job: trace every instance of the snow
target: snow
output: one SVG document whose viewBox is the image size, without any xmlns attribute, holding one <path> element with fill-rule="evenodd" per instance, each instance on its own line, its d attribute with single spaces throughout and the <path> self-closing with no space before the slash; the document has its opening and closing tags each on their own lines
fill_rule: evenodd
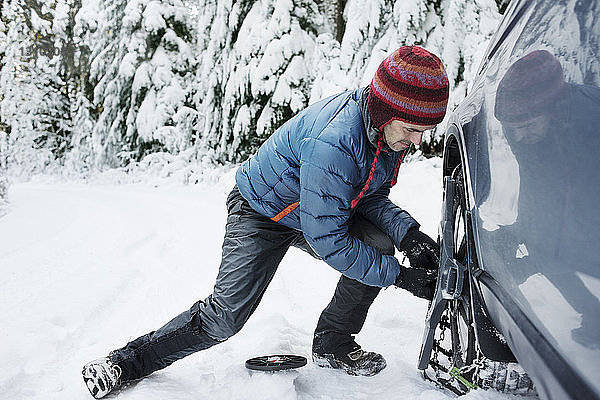
<svg viewBox="0 0 600 400">
<path fill-rule="evenodd" d="M 146 7 L 143 13 L 143 25 L 147 32 L 156 32 L 162 29 L 166 29 L 166 24 L 162 14 L 162 5 L 157 1 L 151 1 Z"/>
<path fill-rule="evenodd" d="M 224 201 L 234 182 L 235 168 L 222 169 L 219 177 L 197 185 L 182 185 L 177 174 L 159 181 L 148 173 L 148 181 L 118 185 L 116 174 L 89 184 L 40 182 L 14 183 L 9 189 L 10 212 L 0 219 L 0 367 L 0 399 L 90 399 L 80 375 L 82 365 L 161 325 L 211 291 L 218 268 L 226 213 Z M 289 250 L 258 309 L 240 333 L 224 343 L 180 361 L 118 393 L 117 399 L 320 399 L 385 399 L 400 398 L 429 400 L 454 399 L 452 395 L 422 380 L 416 366 L 427 303 L 397 288 L 383 290 L 373 306 L 358 341 L 365 348 L 383 353 L 389 366 L 376 377 L 352 377 L 338 371 L 319 368 L 311 363 L 298 370 L 273 374 L 246 370 L 243 363 L 250 357 L 278 353 L 295 353 L 309 357 L 312 333 L 321 310 L 330 299 L 340 274 L 297 249 Z M 411 212 L 422 224 L 423 231 L 435 236 L 441 204 L 441 159 L 417 159 L 403 166 L 391 198 Z M 515 398 L 490 391 L 469 393 L 464 399 L 506 400 Z"/>
<path fill-rule="evenodd" d="M 43 34 L 47 34 L 51 32 L 51 23 L 48 21 L 44 19 L 40 18 L 40 17 L 36 11 L 32 9 L 31 11 L 30 9 L 30 14 L 31 18 L 30 19 L 32 27 L 36 30 Z"/>
</svg>

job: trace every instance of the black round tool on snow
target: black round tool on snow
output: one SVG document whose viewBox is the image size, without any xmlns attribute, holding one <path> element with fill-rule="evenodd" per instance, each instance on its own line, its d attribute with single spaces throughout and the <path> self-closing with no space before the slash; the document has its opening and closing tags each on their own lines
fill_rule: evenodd
<svg viewBox="0 0 600 400">
<path fill-rule="evenodd" d="M 307 365 L 307 360 L 305 357 L 296 355 L 270 355 L 266 356 L 255 357 L 246 361 L 245 367 L 252 370 L 267 371 L 279 371 L 298 368 Z"/>
</svg>

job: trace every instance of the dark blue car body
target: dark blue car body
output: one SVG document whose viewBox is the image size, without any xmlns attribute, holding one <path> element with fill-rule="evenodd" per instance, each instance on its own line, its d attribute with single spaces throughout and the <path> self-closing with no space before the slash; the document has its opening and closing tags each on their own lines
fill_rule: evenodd
<svg viewBox="0 0 600 400">
<path fill-rule="evenodd" d="M 465 204 L 463 233 L 470 245 L 461 264 L 466 266 L 471 293 L 466 300 L 480 305 L 482 314 L 499 332 L 519 363 L 531 377 L 542 399 L 600 399 L 600 52 L 600 0 L 562 1 L 512 1 L 489 46 L 467 97 L 453 112 L 445 132 L 444 155 L 444 177 L 459 176 Z M 485 331 L 475 323 L 476 337 L 485 356 L 494 359 L 494 345 L 486 347 Z M 445 196 L 446 203 L 454 200 Z"/>
</svg>

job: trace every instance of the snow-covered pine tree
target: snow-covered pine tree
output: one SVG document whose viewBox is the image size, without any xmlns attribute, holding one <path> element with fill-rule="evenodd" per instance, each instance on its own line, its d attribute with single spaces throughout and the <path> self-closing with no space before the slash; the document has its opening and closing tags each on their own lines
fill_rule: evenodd
<svg viewBox="0 0 600 400">
<path fill-rule="evenodd" d="M 82 140 L 91 144 L 97 168 L 121 166 L 139 160 L 149 153 L 163 151 L 176 153 L 190 146 L 194 139 L 195 109 L 192 101 L 194 87 L 195 57 L 193 51 L 193 32 L 185 6 L 178 0 L 101 0 L 96 15 L 87 8 L 96 8 L 94 1 L 84 4 L 85 11 L 79 16 L 88 21 L 81 21 L 80 25 L 95 28 L 88 37 L 91 54 L 90 79 L 94 87 L 94 96 L 89 100 L 97 110 L 98 115 L 93 127 L 91 140 Z"/>
<path fill-rule="evenodd" d="M 198 108 L 198 129 L 202 139 L 196 143 L 197 153 L 204 153 L 217 159 L 225 159 L 224 154 L 227 150 L 227 139 L 221 139 L 221 129 L 223 117 L 222 107 L 224 92 L 224 87 L 227 76 L 226 67 L 233 43 L 237 38 L 242 24 L 252 5 L 253 0 L 237 1 L 199 0 L 198 8 L 197 39 L 197 44 L 199 52 L 199 64 L 196 80 L 198 89 L 196 93 L 195 102 Z"/>
<path fill-rule="evenodd" d="M 62 166 L 67 155 L 72 150 L 73 117 L 77 111 L 74 101 L 80 89 L 79 76 L 89 67 L 81 56 L 82 50 L 76 47 L 76 39 L 74 35 L 75 15 L 81 7 L 81 0 L 56 0 L 50 4 L 44 3 L 43 9 L 47 12 L 52 24 L 52 35 L 53 53 L 51 70 L 55 75 L 54 92 L 60 107 L 55 111 L 56 115 L 49 120 L 62 125 L 63 136 L 59 137 L 61 143 L 53 153 Z"/>
<path fill-rule="evenodd" d="M 335 38 L 326 33 L 322 34 L 317 38 L 314 59 L 316 74 L 311 93 L 311 102 L 343 90 L 353 89 L 367 85 L 374 71 L 379 63 L 385 56 L 385 51 L 377 50 L 376 45 L 386 32 L 392 21 L 393 1 L 389 0 L 366 1 L 349 0 L 343 8 L 337 6 L 337 11 L 342 13 L 335 21 Z M 374 68 L 367 68 L 372 59 L 376 64 Z M 342 31 L 341 42 L 337 41 Z"/>
<path fill-rule="evenodd" d="M 203 136 L 206 145 L 214 149 L 219 160 L 236 161 L 245 159 L 273 133 L 276 128 L 308 104 L 310 89 L 313 78 L 313 72 L 310 67 L 317 27 L 321 22 L 316 3 L 311 0 L 266 0 L 257 2 L 244 1 L 211 3 L 206 9 L 210 15 L 200 20 L 206 23 L 206 19 L 211 21 L 210 39 L 206 44 L 199 82 L 205 82 L 204 91 L 206 97 L 200 99 L 202 114 L 206 117 Z M 223 26 L 232 26 L 231 31 L 223 30 Z"/>
<path fill-rule="evenodd" d="M 35 172 L 40 172 L 61 161 L 69 148 L 70 120 L 70 105 L 64 54 L 66 41 L 64 37 L 64 21 L 69 6 L 60 1 L 49 5 L 35 1 L 13 0 L 2 3 L 2 22 L 5 28 L 5 38 L 0 76 L 0 110 L 2 151 L 6 153 L 1 156 L 4 165 L 17 175 L 28 175 Z"/>
<path fill-rule="evenodd" d="M 344 17 L 344 11 L 347 1 L 348 0 L 315 0 L 319 10 L 323 17 L 323 30 L 331 33 L 337 42 L 341 44 L 345 31 L 346 24 Z"/>
<path fill-rule="evenodd" d="M 87 24 L 94 18 L 84 18 L 86 12 L 90 12 L 92 7 L 88 3 L 84 9 L 82 0 L 70 0 L 70 4 L 68 16 L 68 22 L 65 26 L 66 49 L 64 53 L 66 61 L 65 65 L 68 77 L 68 85 L 69 89 L 71 122 L 72 129 L 70 137 L 70 149 L 65 158 L 64 165 L 67 171 L 74 171 L 78 173 L 87 173 L 93 166 L 94 158 L 92 153 L 91 138 L 95 120 L 96 110 L 88 99 L 93 97 L 93 86 L 90 81 L 90 60 L 89 35 L 94 29 Z"/>
<path fill-rule="evenodd" d="M 450 96 L 448 107 L 451 111 L 467 95 L 468 83 L 472 81 L 491 37 L 495 31 L 501 16 L 498 11 L 494 0 L 476 0 L 467 2 L 462 0 L 442 0 L 434 4 L 437 17 L 440 21 L 434 26 L 426 26 L 427 37 L 424 45 L 439 55 L 445 64 L 450 82 Z M 443 133 L 446 122 L 444 121 L 429 137 L 425 138 L 421 147 L 424 154 L 441 155 L 443 140 Z"/>
</svg>

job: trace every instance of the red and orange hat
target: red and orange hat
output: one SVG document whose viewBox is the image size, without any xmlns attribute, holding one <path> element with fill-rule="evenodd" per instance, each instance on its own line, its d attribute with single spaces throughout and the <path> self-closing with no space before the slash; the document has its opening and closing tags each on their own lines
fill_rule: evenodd
<svg viewBox="0 0 600 400">
<path fill-rule="evenodd" d="M 553 110 L 567 95 L 567 85 L 564 79 L 562 66 L 557 58 L 546 50 L 535 50 L 521 58 L 511 65 L 497 87 L 494 113 L 497 119 L 503 123 L 516 123 L 530 120 L 542 114 L 551 114 Z"/>
<path fill-rule="evenodd" d="M 436 125 L 442 121 L 445 116 L 449 93 L 449 85 L 448 78 L 441 60 L 437 56 L 418 46 L 403 46 L 396 50 L 380 64 L 371 83 L 368 98 L 368 109 L 374 126 L 381 130 L 386 125 L 395 119 L 415 125 L 426 126 Z"/>
</svg>

